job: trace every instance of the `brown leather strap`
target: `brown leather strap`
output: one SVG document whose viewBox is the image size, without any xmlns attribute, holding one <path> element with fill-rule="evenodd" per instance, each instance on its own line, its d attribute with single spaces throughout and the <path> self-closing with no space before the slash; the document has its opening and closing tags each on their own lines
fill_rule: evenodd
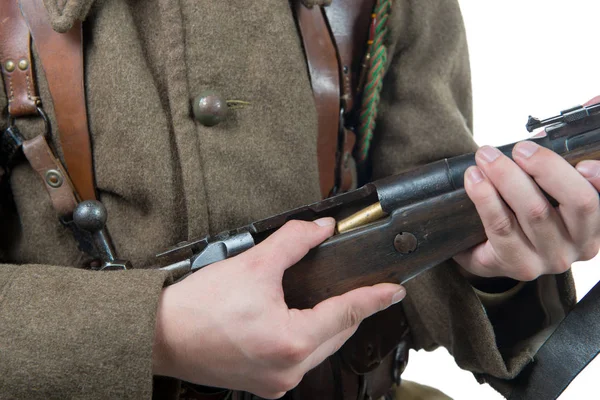
<svg viewBox="0 0 600 400">
<path fill-rule="evenodd" d="M 18 117 L 36 114 L 36 103 L 38 99 L 33 78 L 30 48 L 30 37 L 29 30 L 21 14 L 16 0 L 3 0 L 0 10 L 0 56 L 1 68 L 9 104 L 8 108 L 9 114 L 13 117 Z"/>
<path fill-rule="evenodd" d="M 346 116 L 351 115 L 354 111 L 354 103 L 357 97 L 359 76 L 362 68 L 362 63 L 367 47 L 367 42 L 371 20 L 370 16 L 375 4 L 375 0 L 337 0 L 324 9 L 331 32 L 336 45 L 340 71 L 341 91 L 341 105 Z M 344 127 L 338 160 L 338 170 L 340 191 L 345 192 L 356 188 L 358 179 L 356 163 L 352 155 L 357 137 L 354 132 Z"/>
<path fill-rule="evenodd" d="M 346 112 L 350 112 L 353 108 L 361 62 L 366 50 L 371 14 L 375 4 L 375 0 L 335 0 L 325 10 L 331 32 L 335 39 L 339 60 L 342 83 L 342 104 Z"/>
<path fill-rule="evenodd" d="M 21 10 L 30 30 L 46 76 L 53 101 L 60 139 L 66 165 L 76 190 L 82 200 L 96 199 L 94 187 L 93 169 L 90 139 L 86 109 L 83 76 L 82 30 L 80 22 L 75 23 L 71 30 L 62 34 L 54 31 L 48 21 L 48 14 L 41 0 L 20 0 Z"/>
<path fill-rule="evenodd" d="M 315 6 L 309 9 L 300 1 L 295 1 L 296 16 L 306 55 L 318 118 L 318 128 L 317 151 L 321 193 L 324 198 L 329 196 L 335 184 L 336 158 L 338 146 L 340 98 L 339 73 L 338 61 L 335 47 L 330 36 L 326 21 L 321 7 Z"/>
<path fill-rule="evenodd" d="M 77 205 L 77 201 L 72 184 L 60 161 L 54 156 L 44 136 L 40 135 L 30 140 L 23 142 L 23 152 L 32 167 L 38 174 L 42 180 L 52 202 L 53 207 L 61 217 L 70 218 L 74 209 Z"/>
<path fill-rule="evenodd" d="M 347 192 L 356 189 L 356 187 L 358 180 L 356 169 L 356 162 L 351 154 L 354 150 L 354 146 L 356 143 L 356 135 L 350 129 L 344 128 L 344 135 L 343 140 L 342 153 L 338 162 L 340 174 L 340 192 Z"/>
</svg>

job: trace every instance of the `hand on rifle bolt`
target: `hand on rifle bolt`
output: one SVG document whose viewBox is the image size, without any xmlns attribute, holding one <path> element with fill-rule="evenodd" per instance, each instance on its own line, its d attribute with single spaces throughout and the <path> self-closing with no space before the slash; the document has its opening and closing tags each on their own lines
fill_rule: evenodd
<svg viewBox="0 0 600 400">
<path fill-rule="evenodd" d="M 266 398 L 279 398 L 298 384 L 306 372 L 337 351 L 356 330 L 363 319 L 401 300 L 405 294 L 404 288 L 396 284 L 386 283 L 357 289 L 340 296 L 330 298 L 307 310 L 289 309 L 284 300 L 282 281 L 284 271 L 296 263 L 313 247 L 333 235 L 335 222 L 332 218 L 324 218 L 313 222 L 291 221 L 255 247 L 233 258 L 210 265 L 179 282 L 163 290 L 158 309 L 155 343 L 153 354 L 153 374 L 175 377 L 193 383 L 248 391 Z"/>
</svg>

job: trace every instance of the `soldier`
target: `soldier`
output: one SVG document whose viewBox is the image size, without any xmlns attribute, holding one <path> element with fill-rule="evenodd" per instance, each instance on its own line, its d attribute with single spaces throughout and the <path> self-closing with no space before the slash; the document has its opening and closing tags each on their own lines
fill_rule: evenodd
<svg viewBox="0 0 600 400">
<path fill-rule="evenodd" d="M 477 152 L 478 166 L 466 171 L 466 188 L 484 223 L 489 240 L 401 287 L 390 283 L 361 288 L 325 301 L 312 310 L 291 310 L 284 304 L 281 275 L 310 249 L 333 234 L 333 219 L 288 223 L 261 244 L 239 256 L 207 267 L 174 285 L 165 271 L 152 268 L 155 254 L 173 244 L 242 225 L 319 199 L 324 195 L 319 161 L 322 108 L 315 108 L 316 81 L 305 52 L 323 36 L 307 37 L 300 14 L 317 19 L 325 2 L 306 0 L 297 4 L 278 0 L 213 2 L 158 0 L 70 0 L 65 2 L 45 1 L 45 16 L 55 32 L 72 32 L 83 19 L 86 106 L 93 151 L 94 188 L 110 215 L 107 225 L 118 255 L 131 261 L 135 269 L 117 272 L 90 271 L 89 258 L 77 249 L 71 232 L 59 221 L 54 200 L 45 190 L 67 176 L 43 173 L 44 184 L 28 162 L 14 164 L 3 181 L 0 283 L 0 398 L 147 398 L 157 396 L 197 395 L 201 388 L 181 385 L 177 380 L 253 393 L 264 398 L 279 398 L 297 386 L 288 396 L 299 399 L 376 398 L 388 392 L 393 372 L 397 380 L 405 359 L 395 348 L 409 337 L 413 348 L 447 347 L 460 365 L 503 392 L 576 299 L 569 268 L 573 262 L 594 257 L 600 240 L 598 198 L 600 163 L 585 160 L 575 170 L 557 155 L 526 141 L 516 147 L 514 163 L 490 146 Z M 373 56 L 382 56 L 380 72 L 364 78 L 375 86 L 375 109 L 363 101 L 361 110 L 373 117 L 359 137 L 357 158 L 365 151 L 370 159 L 369 179 L 378 179 L 424 163 L 476 149 L 471 132 L 471 98 L 467 46 L 458 4 L 453 1 L 397 1 L 392 4 L 379 0 L 372 23 Z M 53 128 L 49 139 L 65 162 L 76 187 L 80 180 L 69 166 L 66 143 L 60 136 L 65 102 L 77 95 L 59 96 L 51 72 L 77 74 L 70 58 L 54 57 L 55 70 L 44 61 L 44 37 L 32 29 L 35 51 L 33 80 L 37 82 L 41 104 Z M 376 333 L 376 353 L 367 364 L 350 361 L 337 351 L 360 326 L 359 336 Z M 10 73 L 32 70 L 32 65 L 8 58 L 2 53 L 4 83 L 0 103 L 2 109 L 16 105 Z M 3 129 L 15 123 L 28 141 L 43 131 L 39 118 L 19 117 L 9 109 L 0 122 Z M 552 209 L 535 182 L 561 203 Z M 345 345 L 349 354 L 359 354 L 360 340 Z M 375 38 L 383 22 L 387 32 L 381 44 Z M 25 15 L 33 0 L 20 0 Z M 386 320 L 366 318 L 382 310 Z M 60 84 L 71 87 L 69 75 Z M 153 375 L 178 379 L 153 379 Z"/>
</svg>

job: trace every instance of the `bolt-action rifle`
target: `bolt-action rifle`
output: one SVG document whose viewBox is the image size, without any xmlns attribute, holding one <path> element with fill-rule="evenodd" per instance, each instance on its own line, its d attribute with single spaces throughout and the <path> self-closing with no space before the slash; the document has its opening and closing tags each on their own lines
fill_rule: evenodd
<svg viewBox="0 0 600 400">
<path fill-rule="evenodd" d="M 464 172 L 470 166 L 475 165 L 474 152 L 436 162 L 393 176 L 367 184 L 361 188 L 271 217 L 234 230 L 178 245 L 158 255 L 177 261 L 164 268 L 181 277 L 208 265 L 237 255 L 259 243 L 289 220 L 297 219 L 309 221 L 328 216 L 337 219 L 336 235 L 312 250 L 297 264 L 288 269 L 284 275 L 283 282 L 286 301 L 290 307 L 304 308 L 313 306 L 325 299 L 362 286 L 385 282 L 403 283 L 459 253 L 487 240 L 484 229 L 474 206 L 464 190 Z M 547 136 L 529 139 L 554 151 L 573 165 L 585 159 L 600 159 L 600 104 L 587 107 L 579 106 L 563 111 L 560 115 L 544 120 L 530 117 L 526 127 L 530 132 L 537 128 L 546 127 Z M 511 158 L 514 143 L 498 148 Z"/>
</svg>

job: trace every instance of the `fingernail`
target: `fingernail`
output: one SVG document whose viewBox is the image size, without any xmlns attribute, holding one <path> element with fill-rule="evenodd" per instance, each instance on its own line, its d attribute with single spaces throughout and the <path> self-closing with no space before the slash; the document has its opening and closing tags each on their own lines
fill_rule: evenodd
<svg viewBox="0 0 600 400">
<path fill-rule="evenodd" d="M 517 144 L 514 148 L 514 152 L 518 155 L 525 158 L 529 158 L 539 149 L 538 145 L 532 142 L 528 141 L 524 141 Z"/>
<path fill-rule="evenodd" d="M 489 146 L 483 146 L 477 152 L 483 160 L 489 163 L 490 163 L 497 159 L 501 154 L 501 152 L 497 149 L 493 147 Z"/>
<path fill-rule="evenodd" d="M 598 162 L 590 161 L 584 161 L 579 163 L 576 168 L 585 178 L 590 179 L 598 177 L 600 174 L 600 165 Z"/>
<path fill-rule="evenodd" d="M 326 218 L 321 218 L 314 221 L 313 222 L 317 225 L 321 227 L 328 226 L 335 224 L 335 219 L 330 217 L 324 217 Z"/>
<path fill-rule="evenodd" d="M 406 290 L 402 287 L 393 295 L 392 300 L 392 305 L 395 304 L 396 304 L 405 298 L 406 294 Z"/>
<path fill-rule="evenodd" d="M 484 179 L 483 175 L 481 171 L 478 167 L 474 166 L 476 167 L 470 167 L 468 171 L 468 175 L 471 182 L 475 184 L 480 182 Z"/>
</svg>

